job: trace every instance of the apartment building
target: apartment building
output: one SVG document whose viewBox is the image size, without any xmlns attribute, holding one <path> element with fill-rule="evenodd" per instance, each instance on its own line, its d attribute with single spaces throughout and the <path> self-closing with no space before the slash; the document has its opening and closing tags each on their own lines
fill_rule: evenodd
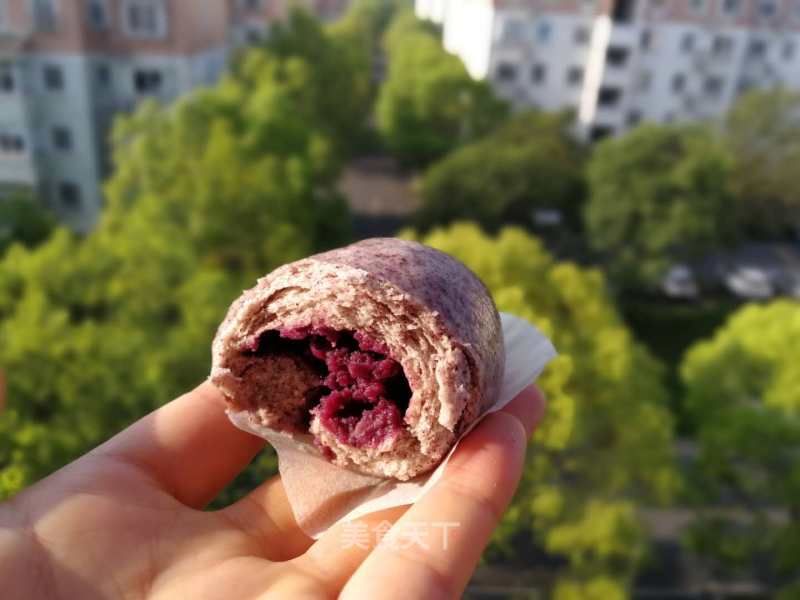
<svg viewBox="0 0 800 600">
<path fill-rule="evenodd" d="M 233 0 L 221 0 L 229 3 L 231 32 L 230 40 L 233 46 L 238 46 L 258 42 L 268 35 L 270 26 L 287 16 L 291 6 L 298 6 L 308 11 L 324 23 L 334 21 L 343 15 L 349 5 L 349 0 Z"/>
<path fill-rule="evenodd" d="M 620 133 L 645 120 L 662 123 L 708 119 L 723 114 L 745 89 L 779 85 L 800 90 L 800 0 L 416 0 L 417 15 L 441 24 L 445 48 L 461 57 L 473 77 L 490 80 L 498 92 L 518 106 L 536 106 L 545 109 L 574 108 L 580 132 L 591 140 Z"/>
<path fill-rule="evenodd" d="M 102 206 L 102 182 L 111 169 L 107 140 L 114 115 L 130 111 L 146 97 L 167 103 L 195 87 L 213 84 L 224 70 L 230 48 L 262 39 L 271 24 L 287 16 L 290 0 L 0 0 L 0 197 L 15 188 L 30 188 L 73 229 L 87 232 L 95 223 Z M 345 9 L 346 0 L 301 0 L 301 4 L 324 19 L 334 19 Z"/>
</svg>

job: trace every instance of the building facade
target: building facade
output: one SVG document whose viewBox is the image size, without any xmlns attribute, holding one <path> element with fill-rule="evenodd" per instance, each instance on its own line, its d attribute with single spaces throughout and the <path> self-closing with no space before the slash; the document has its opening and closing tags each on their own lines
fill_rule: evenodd
<svg viewBox="0 0 800 600">
<path fill-rule="evenodd" d="M 623 132 L 644 120 L 662 123 L 708 119 L 723 114 L 740 93 L 750 88 L 781 85 L 800 90 L 800 0 L 416 0 L 417 15 L 441 24 L 445 48 L 461 57 L 473 77 L 490 80 L 498 92 L 518 106 L 535 106 L 550 110 L 568 108 L 575 110 L 579 129 L 587 138 L 594 139 Z"/>
<path fill-rule="evenodd" d="M 223 71 L 231 48 L 261 39 L 272 23 L 287 16 L 289 0 L 0 0 L 0 197 L 17 188 L 30 189 L 69 226 L 78 231 L 88 231 L 95 223 L 102 206 L 102 181 L 110 173 L 108 138 L 114 115 L 130 111 L 146 97 L 167 103 L 195 87 L 213 84 Z M 302 3 L 325 18 L 333 18 L 343 11 L 345 1 L 307 0 Z"/>
</svg>

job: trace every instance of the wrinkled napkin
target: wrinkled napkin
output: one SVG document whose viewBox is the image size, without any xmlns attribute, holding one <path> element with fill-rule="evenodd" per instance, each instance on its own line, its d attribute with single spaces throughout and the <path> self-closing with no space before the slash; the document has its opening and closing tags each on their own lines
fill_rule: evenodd
<svg viewBox="0 0 800 600">
<path fill-rule="evenodd" d="M 315 539 L 338 522 L 352 520 L 366 514 L 397 506 L 412 504 L 440 479 L 450 458 L 463 437 L 488 414 L 502 409 L 523 389 L 537 378 L 549 361 L 557 355 L 555 349 L 549 340 L 530 323 L 511 314 L 501 313 L 506 359 L 505 372 L 497 401 L 463 434 L 445 459 L 435 470 L 404 482 L 358 473 L 336 466 L 319 456 L 310 453 L 300 442 L 305 436 L 291 436 L 254 423 L 246 411 L 226 411 L 233 424 L 245 431 L 266 439 L 276 450 L 282 482 L 297 522 L 306 534 Z"/>
</svg>

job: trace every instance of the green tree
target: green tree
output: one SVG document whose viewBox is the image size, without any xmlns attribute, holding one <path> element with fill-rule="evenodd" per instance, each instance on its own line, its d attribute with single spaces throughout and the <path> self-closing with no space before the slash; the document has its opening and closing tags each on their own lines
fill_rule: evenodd
<svg viewBox="0 0 800 600">
<path fill-rule="evenodd" d="M 559 352 L 539 382 L 548 400 L 548 415 L 531 443 L 524 480 L 495 538 L 493 554 L 526 555 L 516 544 L 533 542 L 550 554 L 565 557 L 569 565 L 561 574 L 555 589 L 555 598 L 624 598 L 637 562 L 646 550 L 645 535 L 636 511 L 641 503 L 668 501 L 678 482 L 671 455 L 671 418 L 665 407 L 666 395 L 661 383 L 661 367 L 632 337 L 612 304 L 601 272 L 553 261 L 537 239 L 517 228 L 504 228 L 496 238 L 486 236 L 475 225 L 459 224 L 436 230 L 421 240 L 459 258 L 477 273 L 491 290 L 499 308 L 529 319 L 552 339 Z"/>
<path fill-rule="evenodd" d="M 725 139 L 734 154 L 736 167 L 733 172 L 734 189 L 738 198 L 743 225 L 755 233 L 771 235 L 784 233 L 791 228 L 800 226 L 800 171 L 796 168 L 800 160 L 800 93 L 780 88 L 767 90 L 753 90 L 739 98 L 726 117 L 724 124 Z"/>
<path fill-rule="evenodd" d="M 417 227 L 423 229 L 465 219 L 476 221 L 491 232 L 506 224 L 517 224 L 529 227 L 534 225 L 533 214 L 536 209 L 555 209 L 561 211 L 569 225 L 574 229 L 579 228 L 581 203 L 584 193 L 583 150 L 568 133 L 571 116 L 563 113 L 551 114 L 529 112 L 516 115 L 485 138 L 456 150 L 430 167 L 420 182 L 421 205 L 416 216 Z"/>
<path fill-rule="evenodd" d="M 12 243 L 17 242 L 29 247 L 33 247 L 46 239 L 52 231 L 55 225 L 54 217 L 27 193 L 16 193 L 4 198 L 0 198 L 0 257 Z"/>
<path fill-rule="evenodd" d="M 800 306 L 792 301 L 776 301 L 764 306 L 751 305 L 741 309 L 710 339 L 697 343 L 686 355 L 681 369 L 686 388 L 686 407 L 697 431 L 699 455 L 695 465 L 693 490 L 701 508 L 690 541 L 695 551 L 706 559 L 707 565 L 726 578 L 739 574 L 759 577 L 769 586 L 785 586 L 786 598 L 797 598 L 800 581 L 800 465 L 797 460 L 800 444 Z M 739 514 L 714 508 L 727 503 L 735 503 Z M 764 565 L 760 571 L 754 572 L 754 565 Z"/>
<path fill-rule="evenodd" d="M 274 26 L 265 44 L 266 51 L 280 59 L 300 59 L 312 68 L 303 88 L 304 98 L 323 119 L 322 124 L 331 138 L 342 150 L 351 151 L 364 134 L 373 101 L 374 91 L 372 81 L 372 55 L 374 19 L 368 7 L 359 2 L 339 21 L 325 29 L 315 17 L 299 7 L 292 8 L 286 20 Z"/>
<path fill-rule="evenodd" d="M 613 281 L 623 288 L 654 285 L 673 261 L 684 261 L 728 243 L 736 234 L 736 210 L 729 184 L 734 163 L 723 145 L 703 127 L 641 126 L 621 138 L 605 140 L 596 146 L 588 166 L 589 196 L 585 212 L 585 220 L 591 242 L 609 264 Z"/>
<path fill-rule="evenodd" d="M 340 161 L 330 141 L 326 119 L 304 92 L 313 67 L 297 57 L 283 59 L 256 49 L 241 59 L 238 70 L 212 89 L 195 92 L 167 109 L 149 102 L 116 125 L 113 136 L 115 172 L 105 187 L 107 206 L 97 230 L 82 240 L 60 229 L 34 251 L 15 244 L 0 263 L 0 366 L 8 377 L 9 410 L 0 417 L 0 496 L 10 495 L 108 437 L 133 420 L 202 380 L 209 370 L 211 338 L 229 303 L 258 277 L 278 265 L 347 240 L 349 234 L 347 209 L 335 190 Z M 275 467 L 268 458 L 258 468 Z"/>
<path fill-rule="evenodd" d="M 385 36 L 385 48 L 388 60 L 388 73 L 379 93 L 376 110 L 378 128 L 390 149 L 401 162 L 410 166 L 423 166 L 445 154 L 460 144 L 473 140 L 492 130 L 507 115 L 507 105 L 495 97 L 488 83 L 475 81 L 470 77 L 460 59 L 446 52 L 437 37 L 409 11 L 397 16 Z"/>
</svg>

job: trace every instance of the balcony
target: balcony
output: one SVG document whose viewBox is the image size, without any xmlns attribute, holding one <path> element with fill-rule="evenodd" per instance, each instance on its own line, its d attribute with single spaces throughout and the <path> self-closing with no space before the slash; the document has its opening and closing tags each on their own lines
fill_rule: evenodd
<svg viewBox="0 0 800 600">
<path fill-rule="evenodd" d="M 624 120 L 624 94 L 622 88 L 603 85 L 598 92 L 596 110 L 593 120 L 595 124 L 613 127 L 622 125 Z"/>
<path fill-rule="evenodd" d="M 609 65 L 611 64 L 606 63 L 602 77 L 602 86 L 619 87 L 624 88 L 628 86 L 632 79 L 632 69 Z"/>
<path fill-rule="evenodd" d="M 37 183 L 37 175 L 32 157 L 28 154 L 20 154 L 0 153 L 0 185 L 25 186 L 29 186 L 34 187 Z"/>
<path fill-rule="evenodd" d="M 696 52 L 692 59 L 692 64 L 695 69 L 702 74 L 715 75 L 724 75 L 732 71 L 737 67 L 737 63 L 733 60 L 733 56 L 729 53 L 717 52 L 710 50 Z"/>
<path fill-rule="evenodd" d="M 613 4 L 612 18 L 615 24 L 619 23 L 624 24 L 630 23 L 635 19 L 637 11 L 637 0 L 616 0 Z"/>
<path fill-rule="evenodd" d="M 593 125 L 615 129 L 624 125 L 625 123 L 625 112 L 621 106 L 598 106 L 593 122 Z"/>
<path fill-rule="evenodd" d="M 609 46 L 629 48 L 634 48 L 639 44 L 640 38 L 640 28 L 635 25 L 614 23 L 611 28 L 609 40 Z"/>
</svg>

